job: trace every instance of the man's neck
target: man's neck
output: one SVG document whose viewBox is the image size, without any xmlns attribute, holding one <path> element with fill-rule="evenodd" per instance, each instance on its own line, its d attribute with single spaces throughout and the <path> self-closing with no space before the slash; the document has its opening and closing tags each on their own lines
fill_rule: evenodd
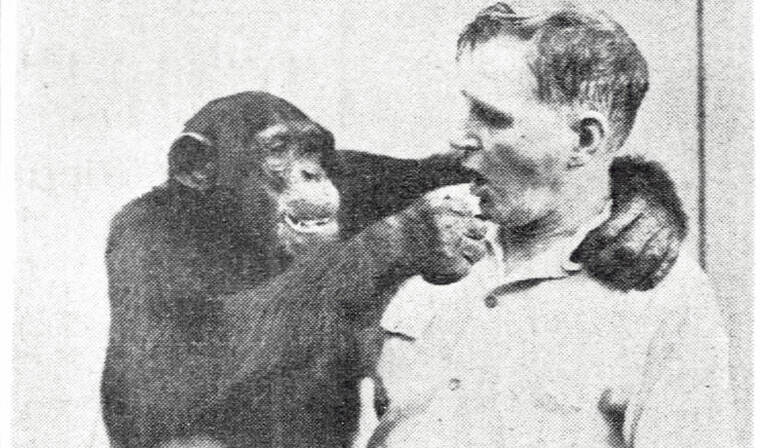
<svg viewBox="0 0 760 448">
<path fill-rule="evenodd" d="M 508 263 L 528 260 L 550 247 L 558 241 L 565 239 L 575 234 L 583 224 L 603 212 L 607 202 L 607 197 L 601 197 L 596 200 L 578 201 L 567 201 L 553 210 L 549 210 L 543 215 L 525 225 L 500 228 L 499 239 L 504 251 L 504 260 Z"/>
</svg>

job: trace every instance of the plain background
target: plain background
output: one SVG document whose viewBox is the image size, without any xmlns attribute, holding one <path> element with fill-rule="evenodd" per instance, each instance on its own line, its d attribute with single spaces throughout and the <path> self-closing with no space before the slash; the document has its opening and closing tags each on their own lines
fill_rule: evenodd
<svg viewBox="0 0 760 448">
<path fill-rule="evenodd" d="M 360 149 L 403 157 L 421 157 L 444 149 L 459 100 L 448 78 L 458 32 L 487 1 L 444 0 L 323 2 L 319 1 L 107 1 L 45 2 L 37 0 L 18 5 L 18 106 L 16 167 L 19 229 L 14 335 L 14 423 L 16 447 L 107 446 L 99 410 L 98 385 L 107 338 L 108 306 L 103 255 L 109 220 L 124 203 L 165 180 L 167 148 L 186 120 L 210 99 L 246 90 L 267 90 L 288 99 L 335 133 L 339 147 Z M 751 248 L 752 126 L 749 1 L 705 0 L 705 192 L 707 269 L 716 286 L 732 340 L 732 359 L 740 434 L 748 440 L 751 381 Z M 695 2 L 683 0 L 580 1 L 587 6 L 600 6 L 626 27 L 649 61 L 652 85 L 628 145 L 636 151 L 664 162 L 676 180 L 692 221 L 689 250 L 698 250 L 699 132 L 698 126 L 697 13 Z M 512 7 L 524 13 L 549 2 L 514 1 Z"/>
</svg>

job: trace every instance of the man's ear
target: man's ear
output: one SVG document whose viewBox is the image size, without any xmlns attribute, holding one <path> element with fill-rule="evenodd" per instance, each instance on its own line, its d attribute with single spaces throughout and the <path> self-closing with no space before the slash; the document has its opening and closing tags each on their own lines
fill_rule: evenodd
<svg viewBox="0 0 760 448">
<path fill-rule="evenodd" d="M 215 146 L 204 136 L 194 133 L 183 133 L 172 144 L 169 154 L 169 174 L 170 178 L 187 187 L 198 190 L 206 190 L 216 183 L 218 172 L 218 152 Z"/>
<path fill-rule="evenodd" d="M 572 126 L 577 135 L 577 143 L 568 161 L 568 167 L 571 168 L 581 167 L 587 164 L 599 153 L 605 150 L 607 145 L 608 131 L 608 119 L 602 114 L 595 111 L 586 111 L 576 118 Z"/>
</svg>

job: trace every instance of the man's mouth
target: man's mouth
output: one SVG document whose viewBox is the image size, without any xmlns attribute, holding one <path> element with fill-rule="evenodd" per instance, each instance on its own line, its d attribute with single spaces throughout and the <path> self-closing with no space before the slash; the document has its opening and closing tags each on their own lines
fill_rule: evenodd
<svg viewBox="0 0 760 448">
<path fill-rule="evenodd" d="M 283 215 L 283 222 L 293 230 L 299 233 L 319 233 L 327 231 L 331 223 L 334 223 L 334 217 L 330 216 L 322 217 L 299 217 L 286 212 Z"/>
</svg>

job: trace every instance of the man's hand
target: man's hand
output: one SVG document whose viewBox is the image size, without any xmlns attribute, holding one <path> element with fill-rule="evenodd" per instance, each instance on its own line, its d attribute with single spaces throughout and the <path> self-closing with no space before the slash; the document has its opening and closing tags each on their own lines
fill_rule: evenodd
<svg viewBox="0 0 760 448">
<path fill-rule="evenodd" d="M 485 236 L 487 231 L 487 223 L 476 217 L 476 201 L 460 186 L 444 187 L 429 193 L 399 215 L 406 237 L 406 250 L 410 266 L 415 274 L 421 274 L 426 281 L 435 284 L 448 284 L 459 280 L 468 274 L 473 264 L 482 259 L 486 252 Z"/>
<path fill-rule="evenodd" d="M 573 255 L 573 261 L 582 263 L 590 274 L 609 286 L 626 291 L 631 289 L 646 290 L 653 288 L 666 276 L 678 257 L 680 246 L 687 233 L 686 217 L 672 181 L 659 164 L 632 157 L 616 158 L 610 169 L 610 176 L 612 204 L 612 214 L 609 220 L 589 234 Z"/>
</svg>

